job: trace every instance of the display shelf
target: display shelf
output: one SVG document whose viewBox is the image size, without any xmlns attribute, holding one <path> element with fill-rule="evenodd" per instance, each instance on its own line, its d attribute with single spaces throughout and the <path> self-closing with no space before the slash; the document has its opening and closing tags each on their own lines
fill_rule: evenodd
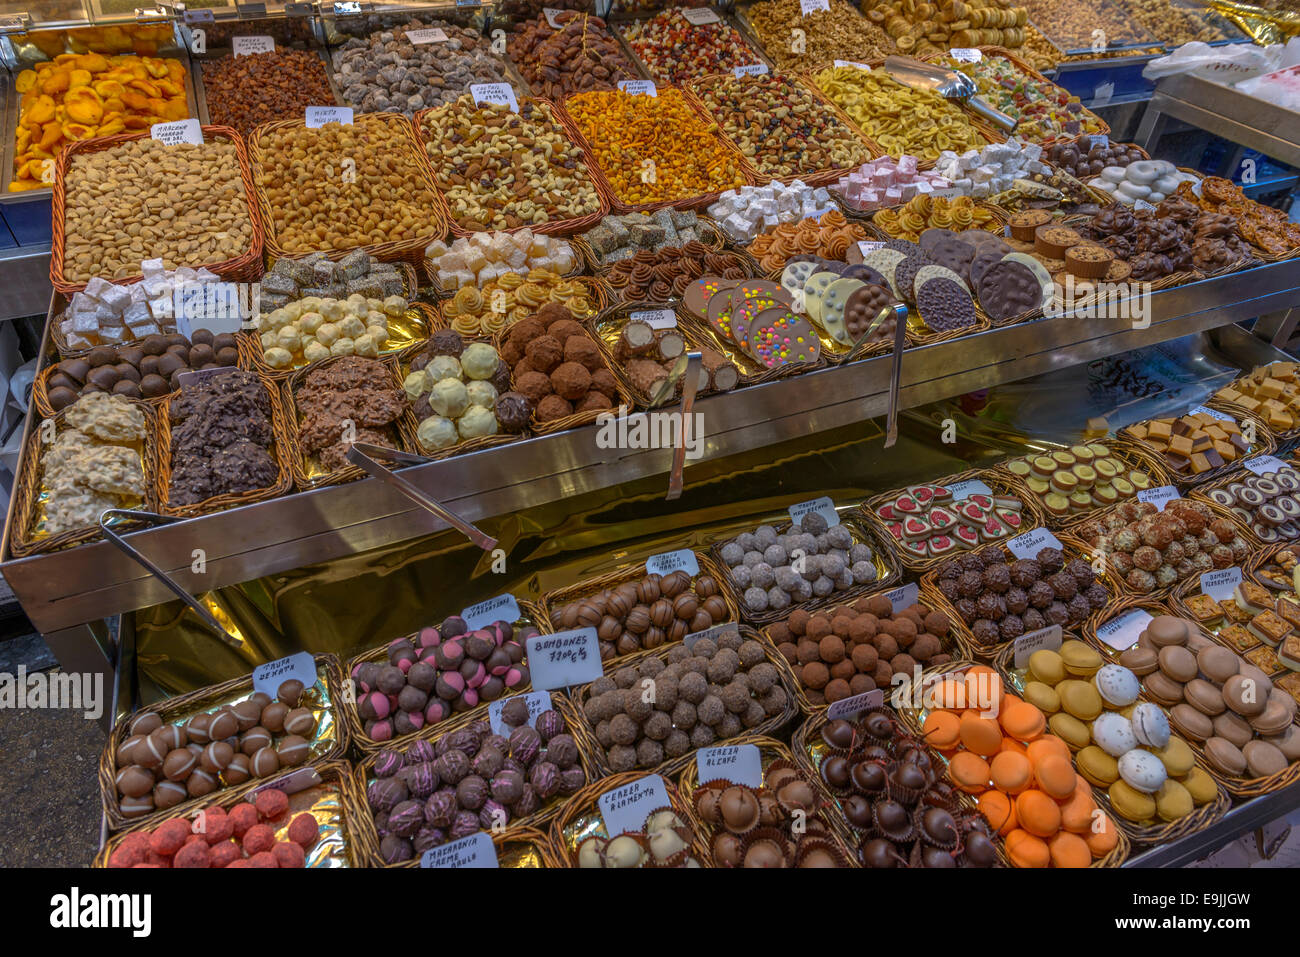
<svg viewBox="0 0 1300 957">
<path fill-rule="evenodd" d="M 1130 858 L 1124 866 L 1130 868 L 1164 868 L 1185 866 L 1206 856 L 1237 838 L 1293 811 L 1300 805 L 1300 782 L 1272 793 L 1255 797 L 1231 809 L 1219 820 L 1205 829 L 1175 841 L 1159 845 Z"/>
<path fill-rule="evenodd" d="M 4 289 L 4 295 L 0 299 L 0 321 L 40 314 L 49 300 L 52 290 L 49 275 L 50 244 L 13 247 L 0 252 L 0 289 Z"/>
<path fill-rule="evenodd" d="M 1297 303 L 1300 263 L 1286 261 L 1151 294 L 1151 324 L 1135 329 L 1131 320 L 1060 317 L 1003 328 L 906 352 L 903 364 L 899 408 L 912 407 L 1292 307 Z M 442 530 L 447 526 L 382 483 L 370 480 L 285 497 L 132 534 L 131 541 L 186 588 L 196 593 Z M 596 425 L 404 469 L 401 475 L 471 522 L 669 471 L 672 450 L 609 450 L 598 446 Z M 892 357 L 884 356 L 698 400 L 706 435 L 702 462 L 854 424 L 887 412 Z M 46 633 L 170 600 L 171 592 L 108 543 L 98 542 L 74 549 L 5 562 L 2 569 L 37 629 Z M 190 572 L 196 542 L 205 550 L 206 574 Z"/>
</svg>

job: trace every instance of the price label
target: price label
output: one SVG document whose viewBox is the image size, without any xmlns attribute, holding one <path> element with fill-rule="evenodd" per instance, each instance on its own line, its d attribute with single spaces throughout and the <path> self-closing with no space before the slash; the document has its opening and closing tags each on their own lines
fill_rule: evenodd
<svg viewBox="0 0 1300 957">
<path fill-rule="evenodd" d="M 332 106 L 311 106 L 306 108 L 305 115 L 305 126 L 310 129 L 317 129 L 328 123 L 338 123 L 342 125 L 351 125 L 353 121 L 353 111 L 352 107 Z"/>
<path fill-rule="evenodd" d="M 214 23 L 214 15 L 212 9 L 186 9 L 183 16 L 184 22 L 188 25 L 202 25 Z"/>
<path fill-rule="evenodd" d="M 499 867 L 495 846 L 487 832 L 479 831 L 473 835 L 426 850 L 420 857 L 420 868 L 456 869 L 471 868 L 495 868 Z"/>
<path fill-rule="evenodd" d="M 950 56 L 956 61 L 966 63 L 977 63 L 982 61 L 982 52 L 976 48 L 952 48 L 949 52 Z"/>
<path fill-rule="evenodd" d="M 561 28 L 561 24 L 559 21 L 559 15 L 568 11 L 560 9 L 547 7 L 549 8 L 543 8 L 543 14 L 549 26 L 553 29 L 557 30 Z"/>
<path fill-rule="evenodd" d="M 694 25 L 702 25 L 721 22 L 719 15 L 711 9 L 707 8 L 689 8 L 681 11 L 681 15 L 690 23 Z"/>
<path fill-rule="evenodd" d="M 598 799 L 598 806 L 608 835 L 612 837 L 625 832 L 641 831 L 650 812 L 658 808 L 667 807 L 670 803 L 663 778 L 658 775 L 651 774 L 600 795 Z"/>
<path fill-rule="evenodd" d="M 337 0 L 333 4 L 333 12 L 335 16 L 344 16 L 359 15 L 361 12 L 361 5 L 359 0 Z"/>
<path fill-rule="evenodd" d="M 273 38 L 269 36 L 253 35 L 255 36 L 236 36 L 232 38 L 232 51 L 234 56 L 241 56 L 275 52 L 275 43 Z"/>
<path fill-rule="evenodd" d="M 951 484 L 947 486 L 953 497 L 953 501 L 962 501 L 976 494 L 992 496 L 993 492 L 989 486 L 980 480 L 976 479 L 970 479 Z"/>
<path fill-rule="evenodd" d="M 1026 668 L 1031 655 L 1037 651 L 1045 649 L 1054 651 L 1059 649 L 1062 643 L 1062 631 L 1060 625 L 1052 625 L 1047 627 L 1026 633 L 1016 639 L 1013 646 L 1015 667 L 1019 669 Z"/>
<path fill-rule="evenodd" d="M 932 189 L 930 193 L 931 197 L 936 197 L 953 198 L 965 195 L 964 191 L 960 187 L 954 186 L 938 187 Z M 1009 236 L 1009 227 L 1007 233 Z"/>
<path fill-rule="evenodd" d="M 506 593 L 468 607 L 462 610 L 461 615 L 465 622 L 467 630 L 472 631 L 498 621 L 513 623 L 521 617 L 517 601 L 512 594 Z"/>
<path fill-rule="evenodd" d="M 1041 549 L 1046 548 L 1062 549 L 1062 545 L 1052 532 L 1045 528 L 1040 527 L 1029 531 L 1007 541 L 1007 546 L 1016 557 L 1022 559 L 1033 559 Z"/>
<path fill-rule="evenodd" d="M 487 84 L 473 84 L 468 88 L 477 106 L 488 105 L 504 105 L 517 113 L 519 108 L 514 89 L 509 83 L 491 83 Z"/>
<path fill-rule="evenodd" d="M 311 688 L 317 681 L 317 670 L 313 655 L 307 652 L 300 652 L 259 666 L 253 672 L 253 690 L 264 692 L 274 699 L 279 688 L 284 682 L 293 679 L 299 680 L 305 688 Z"/>
<path fill-rule="evenodd" d="M 823 517 L 828 525 L 839 525 L 840 521 L 832 500 L 828 497 L 823 497 L 813 500 L 796 504 L 789 507 L 788 512 L 793 523 L 799 524 L 805 516 L 814 513 Z"/>
<path fill-rule="evenodd" d="M 1134 203 L 1134 210 L 1139 211 L 1153 212 L 1157 209 L 1154 205 L 1147 201 L 1142 199 L 1136 199 Z"/>
<path fill-rule="evenodd" d="M 1204 414 L 1221 421 L 1236 422 L 1234 417 L 1221 411 L 1209 408 L 1203 405 L 1192 406 L 1188 414 L 1197 415 Z"/>
<path fill-rule="evenodd" d="M 1235 566 L 1230 568 L 1216 570 L 1203 573 L 1200 577 L 1201 592 L 1216 601 L 1222 601 L 1232 597 L 1235 589 L 1243 581 L 1241 568 Z"/>
<path fill-rule="evenodd" d="M 313 768 L 302 768 L 296 771 L 286 774 L 262 786 L 254 788 L 253 795 L 269 790 L 279 790 L 288 795 L 297 793 L 311 787 L 320 786 L 323 782 L 318 772 Z"/>
<path fill-rule="evenodd" d="M 885 597 L 890 601 L 892 610 L 896 612 L 916 604 L 919 599 L 919 583 L 911 582 L 885 593 Z"/>
<path fill-rule="evenodd" d="M 733 68 L 733 73 L 735 77 L 740 78 L 751 76 L 764 75 L 769 73 L 768 65 L 761 63 L 757 63 Z"/>
<path fill-rule="evenodd" d="M 1109 103 L 1113 97 L 1116 85 L 1112 82 L 1106 82 L 1095 87 L 1091 106 L 1096 107 L 1104 106 Z"/>
<path fill-rule="evenodd" d="M 827 720 L 836 720 L 850 718 L 862 712 L 879 709 L 884 704 L 884 694 L 883 689 L 875 689 L 871 691 L 841 699 L 830 705 L 827 711 Z"/>
<path fill-rule="evenodd" d="M 739 633 L 739 627 L 735 622 L 715 625 L 701 631 L 688 634 L 683 639 L 684 644 L 689 650 L 698 640 L 708 639 L 716 642 L 722 635 L 730 632 Z"/>
<path fill-rule="evenodd" d="M 596 628 L 588 627 L 546 635 L 535 636 L 526 640 L 527 659 L 534 688 L 547 691 L 590 682 L 603 675 Z"/>
<path fill-rule="evenodd" d="M 834 62 L 834 67 L 851 67 L 869 72 L 871 71 L 871 67 L 867 64 L 856 61 L 836 59 Z"/>
<path fill-rule="evenodd" d="M 310 2 L 288 2 L 284 4 L 283 9 L 285 16 L 302 17 L 312 16 L 314 13 L 313 4 Z"/>
<path fill-rule="evenodd" d="M 1286 463 L 1272 455 L 1262 455 L 1243 461 L 1243 466 L 1248 470 L 1257 475 L 1262 475 L 1278 472 L 1289 467 Z"/>
<path fill-rule="evenodd" d="M 830 11 L 829 0 L 800 0 L 801 15 L 805 17 L 813 13 L 820 11 Z"/>
<path fill-rule="evenodd" d="M 630 95 L 644 95 L 652 97 L 657 97 L 657 89 L 655 83 L 649 80 L 620 80 L 617 87 L 622 91 Z"/>
<path fill-rule="evenodd" d="M 456 0 L 456 7 L 477 7 L 481 5 L 480 0 Z"/>
<path fill-rule="evenodd" d="M 1104 149 L 1109 147 L 1109 138 L 1107 134 L 1093 134 L 1088 136 L 1089 148 L 1100 147 Z"/>
<path fill-rule="evenodd" d="M 1105 623 L 1097 629 L 1097 636 L 1105 644 L 1118 651 L 1124 651 L 1136 644 L 1142 632 L 1154 617 L 1142 609 L 1134 609 Z"/>
<path fill-rule="evenodd" d="M 655 329 L 664 329 L 676 327 L 677 323 L 675 312 L 671 309 L 660 309 L 656 310 L 643 310 L 630 313 L 628 321 L 640 321 L 645 322 Z"/>
<path fill-rule="evenodd" d="M 155 124 L 150 127 L 151 139 L 160 141 L 169 146 L 180 144 L 202 145 L 204 141 L 199 119 L 190 119 Z"/>
<path fill-rule="evenodd" d="M 1163 511 L 1168 502 L 1181 497 L 1175 486 L 1161 486 L 1142 490 L 1138 492 L 1137 499 L 1142 502 L 1156 504 L 1158 511 Z"/>
<path fill-rule="evenodd" d="M 448 35 L 441 28 L 425 28 L 423 29 L 414 29 L 405 31 L 406 38 L 414 45 L 422 45 L 436 43 L 444 43 L 449 41 Z"/>
<path fill-rule="evenodd" d="M 762 771 L 761 756 L 757 746 L 751 744 L 704 748 L 697 751 L 697 767 L 698 780 L 701 785 L 721 778 L 734 784 L 756 788 L 762 787 Z"/>
<path fill-rule="evenodd" d="M 869 253 L 884 247 L 884 241 L 858 241 L 857 244 L 859 251 L 864 257 Z"/>
<path fill-rule="evenodd" d="M 528 707 L 528 719 L 526 723 L 530 727 L 534 727 L 538 715 L 552 708 L 550 692 L 530 692 L 530 693 L 498 699 L 489 703 L 489 721 L 492 733 L 508 737 L 511 729 L 503 723 L 501 716 L 504 707 L 507 702 L 522 697 Z"/>
<path fill-rule="evenodd" d="M 694 551 L 687 549 L 666 553 L 661 553 L 650 557 L 646 562 L 646 568 L 647 574 L 657 574 L 663 576 L 678 570 L 683 570 L 693 577 L 699 574 L 699 564 Z"/>
</svg>

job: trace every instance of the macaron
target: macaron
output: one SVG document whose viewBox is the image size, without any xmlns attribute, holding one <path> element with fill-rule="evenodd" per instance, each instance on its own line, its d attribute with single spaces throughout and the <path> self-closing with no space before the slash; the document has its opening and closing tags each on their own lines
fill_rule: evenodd
<svg viewBox="0 0 1300 957">
<path fill-rule="evenodd" d="M 1170 723 L 1181 735 L 1198 742 L 1203 742 L 1213 734 L 1213 724 L 1210 718 L 1199 710 L 1186 703 L 1175 705 L 1171 710 L 1169 717 Z"/>
<path fill-rule="evenodd" d="M 1060 683 L 1055 687 L 1061 699 L 1062 709 L 1082 721 L 1090 721 L 1096 718 L 1102 713 L 1104 706 L 1103 699 L 1097 688 L 1090 682 L 1078 679 L 1070 679 Z"/>
<path fill-rule="evenodd" d="M 1099 652 L 1081 641 L 1074 639 L 1063 643 L 1059 651 L 1066 672 L 1070 675 L 1078 677 L 1090 677 L 1098 671 L 1103 665 L 1103 660 Z"/>
<path fill-rule="evenodd" d="M 1170 742 L 1170 724 L 1163 709 L 1151 702 L 1139 702 L 1133 709 L 1130 719 L 1133 732 L 1139 744 L 1158 749 L 1164 748 Z"/>
<path fill-rule="evenodd" d="M 1190 768 L 1186 775 L 1182 777 L 1181 782 L 1188 791 L 1192 798 L 1195 805 L 1200 806 L 1214 801 L 1218 795 L 1218 786 L 1209 773 L 1199 766 Z"/>
<path fill-rule="evenodd" d="M 1107 792 L 1112 806 L 1118 814 L 1128 820 L 1136 822 L 1152 820 L 1156 815 L 1156 803 L 1153 797 L 1134 788 L 1123 780 L 1118 780 L 1109 787 Z"/>
<path fill-rule="evenodd" d="M 1021 828 L 1038 837 L 1047 838 L 1055 834 L 1061 827 L 1060 807 L 1050 796 L 1036 789 L 1028 789 L 1017 796 L 1015 802 L 1017 815 Z"/>
<path fill-rule="evenodd" d="M 1092 724 L 1091 739 L 1108 754 L 1117 759 L 1138 746 L 1138 740 L 1129 720 L 1117 712 L 1108 712 L 1099 716 Z"/>
<path fill-rule="evenodd" d="M 1115 782 L 1119 777 L 1118 764 L 1116 758 L 1108 754 L 1099 746 L 1091 745 L 1080 750 L 1076 756 L 1076 764 L 1079 774 L 1093 785 L 1104 788 Z"/>
<path fill-rule="evenodd" d="M 1289 761 L 1279 748 L 1269 742 L 1261 740 L 1254 740 L 1246 744 L 1241 750 L 1247 764 L 1247 768 L 1251 777 L 1260 778 L 1280 773 L 1287 768 Z"/>
<path fill-rule="evenodd" d="M 1052 733 L 1064 740 L 1071 747 L 1077 749 L 1086 747 L 1091 742 L 1091 736 L 1088 726 L 1073 715 L 1063 712 L 1052 715 L 1048 721 L 1048 725 Z"/>
<path fill-rule="evenodd" d="M 1016 867 L 1027 868 L 1047 868 L 1051 862 L 1051 854 L 1047 842 L 1023 829 L 1017 829 L 1004 836 L 1004 847 L 1011 861 Z"/>
<path fill-rule="evenodd" d="M 1098 669 L 1094 676 L 1094 684 L 1101 698 L 1108 704 L 1115 707 L 1124 707 L 1136 701 L 1141 691 L 1141 685 L 1137 675 L 1128 668 L 1115 664 L 1107 664 Z"/>
<path fill-rule="evenodd" d="M 1191 794 L 1183 784 L 1173 779 L 1167 779 L 1160 787 L 1155 795 L 1156 812 L 1158 817 L 1167 822 L 1175 821 L 1191 813 L 1194 808 L 1194 802 Z"/>
<path fill-rule="evenodd" d="M 1045 794 L 1057 800 L 1064 800 L 1074 792 L 1077 776 L 1070 761 L 1057 755 L 1048 755 L 1034 765 L 1034 782 Z"/>
<path fill-rule="evenodd" d="M 1054 688 L 1041 681 L 1030 681 L 1025 684 L 1022 693 L 1025 702 L 1032 705 L 1048 715 L 1053 714 L 1060 710 L 1061 704 L 1059 695 Z"/>
<path fill-rule="evenodd" d="M 1181 737 L 1171 736 L 1167 745 L 1161 749 L 1153 749 L 1152 753 L 1156 755 L 1165 766 L 1169 775 L 1173 777 L 1184 777 L 1195 765 L 1195 757 L 1189 744 Z"/>
<path fill-rule="evenodd" d="M 1204 742 L 1204 755 L 1211 765 L 1221 773 L 1231 777 L 1240 777 L 1244 775 L 1247 765 L 1243 752 L 1230 742 L 1223 738 L 1217 737 L 1211 737 Z"/>
<path fill-rule="evenodd" d="M 1045 649 L 1041 649 L 1030 656 L 1028 663 L 1028 670 L 1033 679 L 1054 687 L 1066 677 L 1065 666 L 1062 656 L 1055 651 Z"/>
<path fill-rule="evenodd" d="M 994 786 L 1010 795 L 1017 795 L 1029 787 L 1034 771 L 1029 759 L 1025 755 L 1012 751 L 1004 751 L 996 755 L 989 764 L 991 780 Z"/>
<path fill-rule="evenodd" d="M 1136 748 L 1121 756 L 1118 761 L 1119 772 L 1123 781 L 1136 790 L 1146 794 L 1151 794 L 1157 791 L 1167 778 L 1168 774 L 1164 765 L 1159 758 L 1150 752 Z"/>
</svg>

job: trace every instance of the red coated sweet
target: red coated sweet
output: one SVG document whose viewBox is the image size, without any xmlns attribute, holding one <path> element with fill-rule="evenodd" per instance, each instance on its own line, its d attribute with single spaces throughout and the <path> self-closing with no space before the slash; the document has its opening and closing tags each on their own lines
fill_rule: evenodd
<svg viewBox="0 0 1300 957">
<path fill-rule="evenodd" d="M 188 843 L 179 850 L 175 856 L 173 866 L 177 868 L 198 869 L 207 869 L 210 865 L 210 856 L 208 844 L 201 835 L 194 835 L 199 839 L 192 843 Z"/>
<path fill-rule="evenodd" d="M 111 853 L 108 862 L 109 868 L 126 868 L 133 867 L 144 862 L 148 852 L 147 845 L 143 846 L 138 842 L 128 842 L 121 845 Z"/>
<path fill-rule="evenodd" d="M 150 849 L 160 855 L 169 856 L 176 853 L 184 844 L 191 833 L 190 824 L 187 820 L 179 818 L 173 818 L 159 825 L 154 831 L 150 840 Z"/>
<path fill-rule="evenodd" d="M 210 866 L 214 868 L 221 868 L 229 866 L 232 862 L 242 859 L 242 852 L 239 846 L 232 840 L 227 840 L 216 844 L 211 847 L 209 856 Z"/>
<path fill-rule="evenodd" d="M 264 851 L 269 852 L 276 842 L 273 829 L 269 825 L 259 824 L 248 829 L 242 840 L 242 844 L 245 851 L 252 856 Z"/>
<path fill-rule="evenodd" d="M 249 859 L 242 857 L 232 861 L 226 865 L 226 869 L 235 868 L 251 867 Z"/>
<path fill-rule="evenodd" d="M 234 823 L 229 815 L 223 808 L 213 807 L 206 810 L 202 817 L 196 819 L 195 824 L 196 831 L 203 834 L 209 845 L 215 845 L 228 840 L 234 835 Z"/>
<path fill-rule="evenodd" d="M 139 846 L 142 852 L 147 853 L 150 848 L 150 843 L 152 832 L 148 830 L 130 832 L 123 840 L 121 846 Z"/>
<path fill-rule="evenodd" d="M 257 811 L 262 820 L 273 820 L 278 818 L 288 810 L 288 797 L 284 792 L 278 789 L 272 788 L 263 791 L 256 796 L 255 805 Z"/>
<path fill-rule="evenodd" d="M 305 851 L 299 844 L 289 841 L 282 841 L 277 843 L 272 850 L 272 854 L 279 868 L 294 869 L 300 869 L 305 867 Z"/>
<path fill-rule="evenodd" d="M 184 847 L 194 843 L 202 843 L 206 845 L 208 844 L 205 834 L 193 833 L 186 839 Z"/>
<path fill-rule="evenodd" d="M 233 828 L 233 833 L 236 838 L 242 840 L 248 830 L 259 823 L 259 817 L 256 809 L 252 804 L 242 803 L 237 805 L 230 811 L 228 816 Z"/>
<path fill-rule="evenodd" d="M 269 868 L 274 869 L 279 866 L 274 855 L 269 851 L 262 851 L 247 859 L 247 866 L 257 868 Z"/>
<path fill-rule="evenodd" d="M 294 817 L 289 826 L 287 833 L 289 840 L 300 846 L 304 851 L 309 849 L 319 840 L 319 827 L 313 816 L 308 813 L 301 813 Z"/>
<path fill-rule="evenodd" d="M 146 856 L 145 863 L 154 866 L 168 868 L 172 867 L 172 855 L 161 855 L 151 849 Z"/>
</svg>

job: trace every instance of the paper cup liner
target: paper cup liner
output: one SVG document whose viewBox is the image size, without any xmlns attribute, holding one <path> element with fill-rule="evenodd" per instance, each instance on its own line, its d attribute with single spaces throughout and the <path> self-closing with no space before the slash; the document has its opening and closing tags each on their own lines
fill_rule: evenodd
<svg viewBox="0 0 1300 957">
<path fill-rule="evenodd" d="M 648 842 L 643 834 L 636 832 L 625 832 L 611 836 L 602 851 L 602 863 L 607 856 L 609 847 L 616 839 L 625 837 L 630 838 L 637 842 L 640 846 L 642 851 L 642 859 L 640 867 L 645 867 L 651 858 Z"/>
<path fill-rule="evenodd" d="M 697 787 L 692 797 L 693 808 L 702 821 L 712 827 L 722 827 L 722 819 L 719 807 L 715 801 L 713 814 L 707 814 L 702 808 L 702 803 L 705 799 L 704 795 L 709 792 L 714 792 L 716 796 L 720 797 L 722 791 L 731 785 L 723 781 L 714 781 Z"/>
<path fill-rule="evenodd" d="M 847 765 L 851 765 L 853 760 L 852 753 L 845 749 L 829 749 L 823 755 L 817 769 L 818 778 L 829 791 L 837 796 L 850 794 L 852 789 L 851 782 L 841 787 L 833 785 L 826 778 L 823 769 L 828 760 L 835 757 L 844 759 Z"/>
<path fill-rule="evenodd" d="M 773 843 L 779 850 L 783 857 L 783 867 L 789 868 L 793 866 L 795 855 L 795 844 L 787 834 L 776 828 L 758 828 L 751 832 L 745 837 L 742 849 L 742 861 L 752 848 L 765 842 Z"/>
<path fill-rule="evenodd" d="M 922 856 L 926 848 L 934 846 L 927 844 L 923 841 L 918 840 L 913 846 L 909 858 L 909 866 L 915 868 L 924 868 Z M 948 852 L 954 859 L 954 863 L 956 863 L 956 856 L 954 852 Z"/>
<path fill-rule="evenodd" d="M 645 830 L 646 844 L 651 856 L 646 866 L 663 867 L 679 867 L 682 863 L 673 863 L 677 858 L 690 855 L 690 845 L 694 836 L 693 830 L 689 824 L 682 820 L 681 816 L 672 806 L 663 806 L 651 810 L 646 817 Z M 665 813 L 670 814 L 677 823 L 670 826 L 666 829 L 674 832 L 684 845 L 682 849 L 660 860 L 655 858 L 651 842 L 652 834 L 649 830 L 650 820 Z"/>
<path fill-rule="evenodd" d="M 866 718 L 877 713 L 884 713 L 882 708 L 871 711 L 865 712 L 857 716 L 854 725 L 856 729 L 865 741 L 884 746 L 889 746 L 898 740 L 899 727 L 891 715 L 886 714 L 890 721 L 891 733 L 883 737 L 872 734 L 866 727 Z"/>
<path fill-rule="evenodd" d="M 895 773 L 904 762 L 894 761 L 886 769 L 888 782 L 887 786 L 888 796 L 902 804 L 910 810 L 916 806 L 925 789 L 908 787 L 898 784 L 895 780 Z"/>
<path fill-rule="evenodd" d="M 764 787 L 775 792 L 783 781 L 783 777 L 788 773 L 801 779 L 806 779 L 806 776 L 792 761 L 782 758 L 773 761 L 763 773 L 764 781 Z"/>
<path fill-rule="evenodd" d="M 721 862 L 716 853 L 716 848 L 718 843 L 723 840 L 734 840 L 740 843 L 743 856 L 743 841 L 735 835 L 725 830 L 718 830 L 712 836 L 709 841 L 710 853 L 710 861 L 714 867 L 726 869 L 739 867 L 739 864 L 730 864 Z"/>
<path fill-rule="evenodd" d="M 879 839 L 885 840 L 891 848 L 899 867 L 908 869 L 912 866 L 909 853 L 906 849 L 900 850 L 898 844 L 878 834 L 869 834 L 862 837 L 856 849 L 859 860 L 865 867 L 864 848 L 869 842 Z"/>
<path fill-rule="evenodd" d="M 815 852 L 825 852 L 835 861 L 834 868 L 847 868 L 851 866 L 844 854 L 831 841 L 818 837 L 814 838 L 810 837 L 800 842 L 796 851 L 794 866 L 800 868 L 805 866 L 805 861 Z"/>
<path fill-rule="evenodd" d="M 604 852 L 605 848 L 609 842 L 609 839 L 603 835 L 595 834 L 584 838 L 570 853 L 572 863 L 575 868 L 581 867 L 580 860 L 580 850 L 589 843 L 594 843 L 597 847 L 597 858 L 601 863 L 600 867 L 603 867 Z"/>
<path fill-rule="evenodd" d="M 931 808 L 924 806 L 919 806 L 913 814 L 913 824 L 916 829 L 920 842 L 954 853 L 958 851 L 960 843 L 960 830 L 954 817 L 954 831 L 945 839 L 938 839 L 929 834 L 922 826 L 922 815 Z"/>
<path fill-rule="evenodd" d="M 872 814 L 873 826 L 878 835 L 896 843 L 905 843 L 913 841 L 916 836 L 916 829 L 912 815 L 908 814 L 905 825 L 895 830 L 886 829 L 880 822 L 876 803 L 873 803 Z"/>
<path fill-rule="evenodd" d="M 760 826 L 757 815 L 753 824 L 749 828 L 738 829 L 730 825 L 724 820 L 721 826 L 728 831 L 743 838 Z M 757 800 L 757 793 L 751 788 L 739 785 L 730 785 L 728 789 L 735 788 L 746 792 L 754 796 L 756 802 Z"/>
<path fill-rule="evenodd" d="M 683 869 L 691 858 L 691 849 L 688 847 L 661 861 L 656 861 L 652 857 L 643 865 L 643 869 Z"/>
<path fill-rule="evenodd" d="M 868 790 L 859 785 L 850 772 L 850 787 L 851 793 L 859 794 L 871 800 L 887 795 L 890 788 L 889 773 L 886 762 L 874 761 L 859 762 L 859 764 L 864 763 L 874 764 L 880 767 L 884 773 L 884 778 L 882 786 L 879 790 Z"/>
</svg>

